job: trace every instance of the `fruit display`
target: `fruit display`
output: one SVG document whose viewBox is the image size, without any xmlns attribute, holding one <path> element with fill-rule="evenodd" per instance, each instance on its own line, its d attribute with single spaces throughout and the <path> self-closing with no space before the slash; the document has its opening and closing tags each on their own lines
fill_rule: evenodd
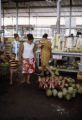
<svg viewBox="0 0 82 120">
<path fill-rule="evenodd" d="M 61 64 L 57 64 L 56 66 L 58 69 L 62 69 L 73 70 L 78 70 L 78 65 L 80 61 L 81 60 L 75 61 L 70 61 L 72 62 L 68 61 L 63 61 L 62 59 Z"/>
<path fill-rule="evenodd" d="M 50 96 L 57 97 L 60 99 L 65 98 L 66 100 L 70 100 L 71 98 L 75 98 L 77 94 L 82 94 L 82 85 L 81 84 L 77 84 L 73 78 L 69 77 L 65 77 L 61 76 L 58 74 L 58 69 L 56 72 L 56 68 L 54 69 L 53 67 L 54 73 L 54 77 L 50 77 L 52 76 L 50 74 L 46 74 L 44 77 L 44 75 L 40 75 L 38 79 L 39 83 L 39 86 L 40 88 L 45 90 L 46 94 L 46 96 Z"/>
<path fill-rule="evenodd" d="M 69 52 L 71 52 L 82 53 L 82 48 L 78 48 L 76 47 L 69 50 Z"/>
</svg>

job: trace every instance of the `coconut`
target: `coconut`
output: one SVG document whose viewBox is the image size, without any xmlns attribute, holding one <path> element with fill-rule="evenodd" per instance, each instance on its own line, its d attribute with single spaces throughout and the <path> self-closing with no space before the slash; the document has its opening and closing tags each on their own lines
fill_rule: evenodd
<svg viewBox="0 0 82 120">
<path fill-rule="evenodd" d="M 59 73 L 58 70 L 57 72 L 56 70 L 55 75 L 57 75 L 58 77 Z"/>
<path fill-rule="evenodd" d="M 72 96 L 74 99 L 76 97 L 76 93 L 73 93 Z"/>
<path fill-rule="evenodd" d="M 74 83 L 70 85 L 72 86 L 71 87 L 75 88 L 76 87 Z"/>
<path fill-rule="evenodd" d="M 77 93 L 77 89 L 75 87 L 73 90 L 73 93 L 77 94 L 75 93 Z"/>
<path fill-rule="evenodd" d="M 71 95 L 70 94 L 66 94 L 65 98 L 67 99 L 65 100 L 70 100 L 71 99 Z"/>
<path fill-rule="evenodd" d="M 81 86 L 78 90 L 78 93 L 81 94 L 82 94 L 82 88 Z"/>
<path fill-rule="evenodd" d="M 71 82 L 70 78 L 67 78 L 67 82 L 70 83 Z"/>
<path fill-rule="evenodd" d="M 58 98 L 62 98 L 63 96 L 63 95 L 62 91 L 59 91 L 58 94 Z"/>
<path fill-rule="evenodd" d="M 67 94 L 67 89 L 65 88 L 64 87 L 62 91 L 64 96 Z"/>
<path fill-rule="evenodd" d="M 68 87 L 68 93 L 71 94 L 73 93 L 73 87 Z"/>
<path fill-rule="evenodd" d="M 65 85 L 65 87 L 68 87 L 69 86 L 66 82 Z"/>
<path fill-rule="evenodd" d="M 73 83 L 75 83 L 75 80 L 73 79 L 70 81 Z"/>
<path fill-rule="evenodd" d="M 76 84 L 76 88 L 79 89 L 80 88 L 80 84 Z"/>
<path fill-rule="evenodd" d="M 55 89 L 52 90 L 53 96 L 57 96 L 57 90 Z"/>
<path fill-rule="evenodd" d="M 47 97 L 48 96 L 52 96 L 52 90 L 51 89 L 47 89 L 46 92 Z"/>
</svg>

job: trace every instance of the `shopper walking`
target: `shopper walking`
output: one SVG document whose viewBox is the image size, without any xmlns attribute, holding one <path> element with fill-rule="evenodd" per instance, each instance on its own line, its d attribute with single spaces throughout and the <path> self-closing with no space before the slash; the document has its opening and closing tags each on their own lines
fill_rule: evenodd
<svg viewBox="0 0 82 120">
<path fill-rule="evenodd" d="M 14 40 L 11 44 L 11 49 L 12 53 L 15 53 L 16 54 L 16 58 L 18 61 L 19 57 L 19 51 L 20 47 L 19 36 L 16 32 L 14 35 Z"/>
<path fill-rule="evenodd" d="M 36 60 L 35 49 L 35 44 L 33 42 L 34 38 L 32 34 L 27 34 L 27 41 L 23 43 L 22 48 L 21 46 L 21 51 L 22 65 L 22 70 L 23 78 L 22 83 L 27 82 L 29 85 L 30 83 L 30 75 L 35 72 L 35 64 Z"/>
<path fill-rule="evenodd" d="M 40 53 L 41 59 L 41 64 L 42 70 L 43 72 L 47 70 L 51 73 L 52 76 L 54 76 L 54 74 L 50 68 L 49 65 L 49 60 L 50 60 L 52 55 L 51 52 L 52 50 L 51 45 L 52 45 L 50 40 L 48 38 L 48 34 L 45 33 L 43 36 L 42 40 L 40 41 L 40 45 L 39 45 L 41 49 L 41 55 Z"/>
</svg>

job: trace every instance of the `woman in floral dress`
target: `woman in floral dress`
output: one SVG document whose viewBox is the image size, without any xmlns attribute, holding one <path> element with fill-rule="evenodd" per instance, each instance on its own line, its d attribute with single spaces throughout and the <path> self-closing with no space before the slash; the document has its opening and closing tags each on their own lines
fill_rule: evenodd
<svg viewBox="0 0 82 120">
<path fill-rule="evenodd" d="M 30 75 L 35 72 L 35 63 L 36 59 L 35 52 L 35 46 L 33 42 L 33 38 L 34 39 L 32 34 L 27 34 L 27 41 L 23 43 L 23 44 L 21 48 L 21 52 L 22 62 L 22 72 L 24 80 L 23 78 L 22 83 L 27 82 L 29 85 L 30 81 Z"/>
</svg>

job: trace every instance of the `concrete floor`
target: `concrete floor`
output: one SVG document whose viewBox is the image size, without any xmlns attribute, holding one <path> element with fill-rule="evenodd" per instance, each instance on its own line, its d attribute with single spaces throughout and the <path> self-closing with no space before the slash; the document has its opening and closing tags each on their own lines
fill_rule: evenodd
<svg viewBox="0 0 82 120">
<path fill-rule="evenodd" d="M 31 78 L 31 85 L 26 84 L 21 84 L 17 82 L 14 82 L 13 86 L 10 86 L 9 84 L 9 80 L 7 78 L 3 79 L 0 78 L 0 120 L 82 120 L 82 97 L 81 95 L 77 95 L 77 97 L 69 101 L 63 100 L 65 99 L 61 99 L 50 97 L 46 97 L 45 92 L 39 89 L 37 83 L 37 76 L 35 75 L 34 74 Z"/>
</svg>

